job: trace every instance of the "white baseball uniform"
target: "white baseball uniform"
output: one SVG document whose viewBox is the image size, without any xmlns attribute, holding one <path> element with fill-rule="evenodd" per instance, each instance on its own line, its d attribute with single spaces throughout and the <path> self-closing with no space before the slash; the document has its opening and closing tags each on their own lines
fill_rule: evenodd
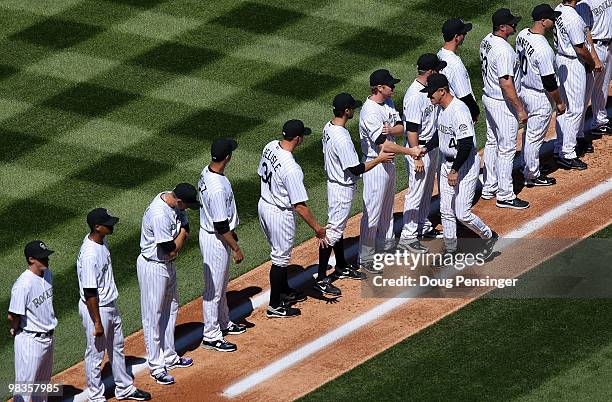
<svg viewBox="0 0 612 402">
<path fill-rule="evenodd" d="M 540 176 L 539 163 L 539 152 L 546 133 L 550 124 L 552 115 L 552 103 L 542 83 L 542 77 L 555 74 L 555 54 L 544 35 L 531 32 L 527 27 L 516 36 L 516 50 L 521 68 L 521 92 L 520 96 L 526 108 L 528 119 L 525 131 L 525 141 L 522 154 L 524 159 L 525 165 L 523 172 L 526 179 L 535 179 Z"/>
<path fill-rule="evenodd" d="M 392 161 L 388 163 L 379 164 L 369 171 L 363 174 L 363 190 L 364 212 L 362 216 L 360 227 L 360 263 L 368 263 L 372 261 L 377 248 L 383 246 L 384 240 L 393 238 L 393 204 L 396 187 L 396 176 L 395 165 Z M 392 127 L 401 120 L 391 98 L 381 105 L 369 98 L 364 102 L 360 112 L 359 126 L 361 149 L 363 156 L 363 163 L 376 158 L 380 150 L 380 146 L 375 143 L 381 133 L 385 122 Z M 387 135 L 387 140 L 396 141 L 392 135 Z"/>
<path fill-rule="evenodd" d="M 203 309 L 204 321 L 203 340 L 210 342 L 223 338 L 222 330 L 226 329 L 233 324 L 229 319 L 229 310 L 227 305 L 226 292 L 229 277 L 230 255 L 230 248 L 220 234 L 215 230 L 214 223 L 228 221 L 230 231 L 235 230 L 239 222 L 235 201 L 231 185 L 228 179 L 224 175 L 211 171 L 208 165 L 202 170 L 198 186 L 199 198 L 201 204 L 200 217 L 199 243 L 203 260 L 205 287 L 203 297 Z"/>
<path fill-rule="evenodd" d="M 258 205 L 258 211 L 260 224 L 271 247 L 271 260 L 273 264 L 282 267 L 288 267 L 294 242 L 296 223 L 294 205 L 309 200 L 303 182 L 304 176 L 301 168 L 295 160 L 292 153 L 283 149 L 277 139 L 267 144 L 263 150 L 261 159 L 259 164 L 258 173 L 261 178 L 261 193 Z"/>
<path fill-rule="evenodd" d="M 102 363 L 105 351 L 107 351 L 112 367 L 112 372 L 115 384 L 115 397 L 124 398 L 135 391 L 132 377 L 127 373 L 124 354 L 124 339 L 120 314 L 115 302 L 118 297 L 118 293 L 114 279 L 110 253 L 106 238 L 101 245 L 93 241 L 87 235 L 84 239 L 80 250 L 76 265 L 80 291 L 79 310 L 85 332 L 87 343 L 85 354 L 86 382 L 88 389 L 88 397 L 90 401 L 106 401 L 104 394 L 106 390 L 101 377 Z M 85 302 L 84 289 L 96 289 L 98 293 L 99 314 L 104 331 L 102 336 L 95 337 L 93 334 L 95 326 Z"/>
<path fill-rule="evenodd" d="M 566 113 L 556 117 L 556 128 L 557 140 L 554 152 L 564 158 L 573 159 L 577 157 L 575 149 L 577 136 L 584 135 L 580 132 L 583 124 L 585 100 L 586 94 L 586 71 L 582 62 L 577 56 L 574 46 L 582 43 L 586 44 L 586 24 L 573 7 L 561 4 L 555 8 L 563 14 L 555 20 L 555 41 L 557 48 L 557 54 L 556 58 L 561 95 L 567 107 Z"/>
<path fill-rule="evenodd" d="M 413 239 L 432 230 L 433 226 L 428 218 L 435 176 L 438 165 L 438 149 L 431 151 L 422 157 L 425 171 L 417 173 L 415 169 L 415 161 L 411 156 L 405 156 L 409 188 L 405 195 L 403 225 L 400 239 Z M 416 80 L 409 87 L 403 100 L 404 121 L 419 125 L 418 135 L 419 145 L 425 145 L 433 136 L 436 130 L 437 116 L 439 112 L 439 107 L 432 104 L 426 93 L 420 92 L 425 86 Z"/>
<path fill-rule="evenodd" d="M 334 125 L 331 121 L 324 126 L 322 140 L 324 159 L 324 166 L 327 178 L 328 220 L 327 237 L 331 246 L 337 243 L 342 236 L 347 224 L 357 184 L 359 177 L 352 174 L 347 168 L 358 166 L 360 162 L 349 132 L 344 126 Z"/>
<path fill-rule="evenodd" d="M 484 84 L 484 92 L 482 98 L 486 113 L 487 129 L 487 139 L 484 152 L 484 181 L 482 193 L 488 195 L 497 194 L 497 201 L 510 201 L 516 198 L 513 189 L 512 174 L 514 157 L 516 152 L 516 144 L 518 129 L 518 119 L 514 108 L 509 101 L 504 98 L 499 82 L 500 78 L 506 76 L 513 77 L 516 90 L 520 95 L 519 61 L 513 48 L 505 39 L 490 33 L 483 40 L 480 45 L 480 59 Z"/>
<path fill-rule="evenodd" d="M 456 219 L 483 238 L 489 238 L 493 235 L 491 229 L 477 216 L 471 210 L 476 189 L 476 185 L 479 178 L 480 158 L 478 154 L 473 123 L 469 109 L 462 101 L 455 97 L 446 108 L 440 111 L 437 122 L 439 141 L 439 146 L 442 159 L 440 178 L 440 209 L 446 251 L 457 251 Z M 457 141 L 464 138 L 472 138 L 473 148 L 468 158 L 458 170 L 458 183 L 454 186 L 450 186 L 448 182 L 448 176 L 457 154 Z"/>
<path fill-rule="evenodd" d="M 53 332 L 57 324 L 57 320 L 54 313 L 53 302 L 52 274 L 50 269 L 45 269 L 42 276 L 38 276 L 27 268 L 19 277 L 12 287 L 10 303 L 8 311 L 21 316 L 20 326 L 14 339 L 15 373 L 15 382 L 28 382 L 49 383 L 51 378 L 53 362 Z M 15 393 L 13 401 L 25 401 L 30 400 L 30 394 L 24 394 Z M 46 396 L 32 396 L 32 401 L 46 401 Z"/>
<path fill-rule="evenodd" d="M 165 193 L 160 193 L 152 201 L 145 211 L 142 221 L 140 245 L 141 253 L 137 260 L 137 268 L 138 278 L 141 294 L 141 309 L 143 328 L 149 368 L 153 376 L 166 371 L 167 366 L 174 364 L 179 358 L 175 350 L 174 333 L 179 304 L 179 298 L 177 289 L 175 261 L 157 245 L 173 240 L 179 235 L 181 228 L 181 223 L 187 224 L 187 214 L 179 209 L 170 207 L 161 197 Z"/>
<path fill-rule="evenodd" d="M 592 71 L 593 80 L 586 81 L 588 86 L 586 91 L 587 99 L 584 106 L 588 105 L 588 98 L 591 98 L 593 116 L 592 123 L 592 129 L 608 123 L 609 119 L 607 114 L 606 105 L 612 71 L 612 0 L 584 0 L 576 5 L 576 10 L 583 19 L 591 31 L 591 35 L 593 39 L 596 52 L 604 67 L 603 71 L 599 72 Z"/>
<path fill-rule="evenodd" d="M 439 72 L 446 76 L 449 83 L 449 88 L 452 94 L 458 98 L 462 98 L 473 93 L 469 74 L 464 64 L 459 56 L 455 53 L 442 47 L 438 52 L 437 55 L 439 59 L 446 62 L 447 66 Z"/>
</svg>

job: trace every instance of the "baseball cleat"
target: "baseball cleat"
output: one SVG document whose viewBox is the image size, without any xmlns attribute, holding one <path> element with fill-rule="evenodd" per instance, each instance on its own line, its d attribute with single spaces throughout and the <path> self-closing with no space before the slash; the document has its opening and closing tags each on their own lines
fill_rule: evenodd
<svg viewBox="0 0 612 402">
<path fill-rule="evenodd" d="M 537 186 L 550 186 L 556 184 L 556 179 L 551 177 L 548 177 L 544 175 L 540 175 L 538 178 L 532 179 L 525 179 L 524 184 L 526 187 L 531 188 Z"/>
<path fill-rule="evenodd" d="M 151 394 L 145 391 L 139 389 L 135 389 L 135 391 L 128 395 L 124 397 L 116 397 L 116 399 L 121 400 L 132 400 L 143 401 L 147 401 L 151 399 Z"/>
<path fill-rule="evenodd" d="M 202 348 L 206 349 L 215 350 L 221 352 L 233 352 L 237 350 L 237 346 L 234 344 L 225 340 L 226 339 L 222 338 L 217 340 L 211 341 L 207 341 L 203 340 L 201 346 Z"/>
<path fill-rule="evenodd" d="M 592 129 L 592 133 L 606 135 L 611 135 L 612 133 L 612 127 L 609 122 L 608 124 L 605 124 Z"/>
<path fill-rule="evenodd" d="M 268 306 L 266 314 L 268 318 L 289 318 L 299 316 L 301 313 L 300 309 L 292 307 L 285 303 L 282 303 L 277 307 Z"/>
<path fill-rule="evenodd" d="M 415 253 L 424 254 L 428 252 L 429 248 L 424 246 L 419 240 L 415 239 L 401 239 L 399 243 L 397 248 L 401 250 L 406 250 Z"/>
<path fill-rule="evenodd" d="M 328 277 L 316 282 L 313 287 L 313 289 L 323 294 L 328 295 L 335 297 L 341 296 L 341 290 L 332 284 L 331 277 Z"/>
<path fill-rule="evenodd" d="M 565 169 L 582 170 L 588 169 L 587 168 L 587 164 L 582 161 L 578 158 L 569 159 L 560 157 L 558 157 L 556 161 L 557 165 Z"/>
<path fill-rule="evenodd" d="M 443 232 L 435 228 L 432 228 L 431 230 L 419 236 L 419 237 L 433 239 L 442 239 L 443 237 Z"/>
<path fill-rule="evenodd" d="M 247 328 L 245 325 L 241 324 L 232 323 L 229 327 L 221 331 L 224 336 L 227 335 L 238 335 L 246 332 Z"/>
<path fill-rule="evenodd" d="M 584 138 L 578 138 L 577 140 L 576 151 L 578 154 L 593 153 L 594 153 L 594 148 L 591 141 L 589 141 Z"/>
<path fill-rule="evenodd" d="M 179 357 L 179 359 L 175 362 L 167 367 L 170 370 L 177 368 L 184 368 L 189 367 L 193 365 L 193 361 L 191 358 L 185 357 Z"/>
<path fill-rule="evenodd" d="M 307 297 L 306 296 L 303 292 L 299 291 L 300 290 L 290 288 L 290 289 L 283 293 L 281 293 L 281 299 L 284 301 L 288 303 L 294 303 L 301 302 L 305 301 Z"/>
<path fill-rule="evenodd" d="M 151 374 L 150 375 L 151 377 L 156 380 L 157 383 L 163 385 L 167 385 L 174 384 L 175 380 L 174 381 L 174 377 L 170 376 L 166 371 L 163 371 L 155 375 Z"/>
<path fill-rule="evenodd" d="M 382 275 L 383 273 L 383 268 L 377 269 L 374 267 L 374 263 L 372 262 L 364 262 L 360 264 L 360 270 L 376 275 Z"/>
<path fill-rule="evenodd" d="M 499 235 L 494 231 L 492 231 L 492 235 L 491 238 L 485 240 L 485 243 L 483 249 L 483 260 L 486 261 L 490 259 L 493 254 L 494 250 L 494 247 L 496 243 L 499 239 Z"/>
<path fill-rule="evenodd" d="M 342 267 L 337 266 L 333 274 L 336 278 L 340 279 L 344 279 L 365 280 L 367 276 L 362 272 L 361 272 L 355 267 L 349 264 L 349 265 Z"/>
<path fill-rule="evenodd" d="M 516 198 L 512 200 L 502 200 L 504 201 L 498 200 L 496 202 L 496 206 L 500 208 L 522 209 L 526 209 L 530 206 L 529 202 L 522 200 L 517 197 L 518 198 Z"/>
</svg>

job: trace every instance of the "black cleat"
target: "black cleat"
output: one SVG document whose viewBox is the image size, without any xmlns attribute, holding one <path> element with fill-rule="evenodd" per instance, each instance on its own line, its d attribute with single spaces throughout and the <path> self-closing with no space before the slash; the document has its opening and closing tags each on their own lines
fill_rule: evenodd
<svg viewBox="0 0 612 402">
<path fill-rule="evenodd" d="M 225 340 L 226 339 L 222 338 L 217 340 L 211 341 L 202 341 L 201 347 L 205 349 L 215 350 L 222 352 L 233 352 L 237 350 L 237 346 L 234 344 Z"/>
<path fill-rule="evenodd" d="M 374 267 L 374 263 L 372 262 L 366 262 L 360 264 L 360 270 L 376 275 L 382 275 L 383 273 L 383 268 L 377 269 Z"/>
<path fill-rule="evenodd" d="M 494 250 L 494 247 L 496 243 L 499 239 L 499 235 L 494 231 L 492 231 L 492 237 L 488 239 L 485 240 L 485 243 L 483 249 L 483 260 L 486 261 L 490 259 L 493 254 Z"/>
<path fill-rule="evenodd" d="M 364 280 L 366 279 L 366 275 L 355 267 L 349 264 L 349 265 L 342 267 L 337 266 L 333 274 L 336 278 L 341 279 L 345 279 Z"/>
<path fill-rule="evenodd" d="M 341 296 L 341 290 L 332 284 L 331 277 L 328 277 L 316 282 L 313 287 L 313 289 L 323 294 L 332 296 L 337 297 Z"/>
<path fill-rule="evenodd" d="M 538 178 L 532 179 L 525 179 L 524 184 L 526 187 L 531 188 L 535 186 L 550 186 L 556 184 L 556 179 L 551 177 L 548 177 L 544 175 L 540 175 Z"/>
<path fill-rule="evenodd" d="M 289 318 L 299 316 L 301 313 L 300 309 L 292 307 L 289 304 L 281 302 L 281 304 L 277 307 L 268 306 L 266 314 L 268 318 Z"/>
<path fill-rule="evenodd" d="M 281 293 L 281 300 L 284 301 L 288 303 L 294 303 L 301 302 L 305 301 L 307 297 L 306 296 L 303 292 L 299 291 L 300 290 L 290 288 L 289 290 L 284 293 Z"/>
<path fill-rule="evenodd" d="M 557 165 L 565 169 L 576 170 L 586 170 L 587 168 L 587 164 L 582 161 L 578 158 L 568 159 L 560 157 L 556 160 Z"/>
<path fill-rule="evenodd" d="M 432 228 L 431 230 L 425 233 L 418 237 L 424 238 L 433 239 L 442 239 L 443 237 L 443 232 L 435 228 Z"/>
<path fill-rule="evenodd" d="M 232 323 L 227 329 L 222 330 L 222 334 L 225 336 L 226 335 L 237 335 L 246 332 L 247 328 L 245 325 L 241 324 Z"/>
<path fill-rule="evenodd" d="M 497 200 L 496 202 L 496 206 L 500 208 L 522 209 L 526 209 L 530 206 L 529 202 L 522 200 L 517 197 L 516 199 L 503 201 Z"/>
<path fill-rule="evenodd" d="M 118 400 L 132 400 L 143 401 L 147 401 L 151 399 L 151 394 L 145 391 L 138 389 L 135 390 L 135 391 L 128 395 L 124 397 L 117 397 Z"/>
<path fill-rule="evenodd" d="M 592 129 L 592 133 L 603 135 L 612 135 L 612 126 L 610 122 L 609 123 L 602 125 Z"/>
</svg>

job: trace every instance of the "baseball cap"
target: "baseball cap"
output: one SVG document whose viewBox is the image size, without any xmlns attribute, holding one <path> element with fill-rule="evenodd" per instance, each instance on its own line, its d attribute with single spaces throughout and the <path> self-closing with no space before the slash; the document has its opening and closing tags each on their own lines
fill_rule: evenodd
<svg viewBox="0 0 612 402">
<path fill-rule="evenodd" d="M 24 251 L 24 254 L 26 258 L 32 257 L 37 259 L 46 258 L 50 256 L 54 251 L 48 248 L 45 243 L 41 240 L 33 240 L 26 244 Z"/>
<path fill-rule="evenodd" d="M 424 71 L 431 70 L 439 71 L 443 69 L 447 66 L 447 62 L 439 59 L 438 56 L 432 53 L 425 53 L 418 58 L 417 65 L 418 70 Z"/>
<path fill-rule="evenodd" d="M 556 20 L 562 13 L 553 9 L 549 4 L 541 4 L 534 7 L 531 15 L 534 21 L 538 21 L 544 19 Z"/>
<path fill-rule="evenodd" d="M 386 69 L 380 69 L 375 71 L 371 74 L 369 79 L 370 81 L 370 86 L 385 85 L 394 85 L 402 81 L 393 77 L 390 72 Z"/>
<path fill-rule="evenodd" d="M 354 109 L 358 108 L 362 106 L 362 102 L 354 99 L 352 95 L 343 92 L 343 93 L 338 94 L 334 97 L 333 102 L 333 107 L 335 110 L 339 110 Z"/>
<path fill-rule="evenodd" d="M 220 161 L 224 160 L 227 156 L 231 155 L 232 152 L 238 148 L 238 143 L 234 139 L 222 138 L 214 141 L 211 147 L 211 156 L 213 161 Z"/>
<path fill-rule="evenodd" d="M 420 92 L 431 94 L 441 88 L 448 87 L 449 84 L 446 75 L 437 73 L 429 76 L 427 80 L 427 85 Z"/>
<path fill-rule="evenodd" d="M 296 119 L 292 119 L 284 123 L 282 131 L 284 138 L 288 139 L 292 139 L 298 136 L 310 135 L 312 131 L 310 128 L 304 126 L 304 123 L 300 120 Z"/>
<path fill-rule="evenodd" d="M 188 183 L 181 183 L 177 184 L 173 191 L 176 197 L 184 203 L 188 205 L 196 205 L 200 206 L 198 199 L 198 194 L 196 188 L 192 185 Z"/>
<path fill-rule="evenodd" d="M 91 228 L 95 225 L 114 226 L 119 220 L 119 218 L 110 215 L 107 209 L 103 208 L 97 208 L 90 211 L 87 216 L 87 223 Z"/>
<path fill-rule="evenodd" d="M 444 36 L 449 36 L 453 35 L 465 34 L 471 31 L 473 26 L 472 23 L 467 23 L 462 20 L 458 18 L 450 18 L 444 22 L 442 28 L 442 32 Z"/>
<path fill-rule="evenodd" d="M 516 25 L 523 18 L 520 16 L 514 16 L 509 9 L 505 8 L 501 8 L 494 12 L 492 18 L 492 22 L 494 27 L 498 27 L 502 25 Z"/>
</svg>

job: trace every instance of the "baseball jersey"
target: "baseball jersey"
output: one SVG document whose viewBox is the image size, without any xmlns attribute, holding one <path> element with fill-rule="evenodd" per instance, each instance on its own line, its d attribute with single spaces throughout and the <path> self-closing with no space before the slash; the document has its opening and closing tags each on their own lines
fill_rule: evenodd
<svg viewBox="0 0 612 402">
<path fill-rule="evenodd" d="M 446 61 L 447 66 L 439 72 L 446 76 L 448 80 L 451 93 L 459 98 L 462 98 L 473 93 L 469 74 L 465 66 L 460 57 L 453 52 L 442 47 L 437 54 L 438 58 L 443 61 Z"/>
<path fill-rule="evenodd" d="M 426 93 L 419 92 L 425 87 L 419 81 L 415 80 L 409 87 L 403 99 L 403 105 L 404 121 L 419 124 L 420 128 L 418 132 L 419 141 L 427 141 L 432 138 L 436 130 L 436 123 L 439 107 L 432 104 Z"/>
<path fill-rule="evenodd" d="M 100 306 L 105 306 L 115 301 L 118 297 L 118 291 L 114 279 L 110 253 L 107 240 L 103 239 L 103 244 L 99 244 L 91 240 L 88 235 L 84 238 L 77 261 L 77 273 L 79 284 L 80 299 L 85 302 L 84 289 L 89 288 L 97 289 L 98 295 L 98 302 Z"/>
<path fill-rule="evenodd" d="M 54 329 L 57 324 L 57 320 L 55 316 L 52 301 L 53 296 L 52 279 L 52 274 L 50 269 L 44 269 L 42 277 L 37 275 L 28 269 L 23 272 L 12 287 L 10 303 L 8 311 L 21 316 L 20 328 L 27 331 L 38 332 L 48 332 Z"/>
<path fill-rule="evenodd" d="M 473 137 L 473 147 L 469 157 L 463 165 L 470 166 L 474 163 L 474 159 L 476 152 L 476 141 L 474 127 L 469 109 L 466 104 L 456 97 L 450 103 L 447 108 L 440 111 L 438 118 L 439 147 L 442 154 L 447 160 L 453 160 L 457 154 L 457 141 L 463 138 Z"/>
<path fill-rule="evenodd" d="M 576 11 L 582 18 L 587 26 L 590 28 L 592 37 L 599 40 L 612 39 L 612 0 L 583 0 L 576 5 Z"/>
<path fill-rule="evenodd" d="M 324 126 L 322 139 L 324 159 L 324 167 L 328 181 L 344 185 L 354 185 L 360 178 L 352 174 L 348 168 L 360 165 L 359 158 L 351 139 L 349 131 L 344 126 L 335 125 L 330 121 Z"/>
<path fill-rule="evenodd" d="M 200 227 L 204 230 L 210 233 L 215 232 L 214 222 L 219 222 L 228 221 L 230 230 L 234 230 L 239 223 L 238 215 L 232 188 L 230 183 L 226 176 L 212 171 L 207 165 L 201 173 L 200 179 L 198 183 L 198 189 L 199 199 L 202 206 L 200 209 Z"/>
<path fill-rule="evenodd" d="M 577 12 L 573 7 L 561 4 L 556 7 L 555 11 L 560 11 L 561 15 L 556 19 L 555 26 L 555 44 L 557 48 L 558 54 L 570 57 L 577 57 L 574 46 L 579 44 L 586 43 L 586 31 L 587 27 L 584 20 L 579 16 Z"/>
<path fill-rule="evenodd" d="M 177 208 L 170 207 L 161 197 L 164 193 L 159 193 L 152 201 L 145 211 L 142 222 L 140 243 L 141 253 L 147 259 L 158 261 L 167 261 L 171 260 L 170 256 L 159 247 L 158 244 L 172 241 L 180 234 L 181 224 L 188 224 L 188 219 L 187 214 Z"/>
<path fill-rule="evenodd" d="M 262 199 L 270 204 L 275 205 L 281 208 L 292 208 L 295 204 L 307 201 L 308 197 L 303 183 L 304 177 L 302 170 L 295 160 L 292 153 L 283 149 L 280 145 L 280 141 L 274 140 L 267 144 L 263 150 L 261 159 L 259 164 L 258 173 L 261 178 L 260 193 Z"/>
<path fill-rule="evenodd" d="M 379 147 L 375 142 L 382 132 L 384 123 L 388 123 L 391 128 L 397 123 L 401 121 L 400 115 L 396 109 L 392 100 L 388 99 L 382 104 L 377 103 L 369 98 L 367 98 L 362 107 L 360 112 L 359 127 L 361 147 L 362 153 L 366 159 L 372 159 L 377 157 L 379 151 Z M 391 141 L 396 141 L 392 135 L 387 135 L 387 139 Z"/>
<path fill-rule="evenodd" d="M 553 51 L 544 35 L 533 33 L 528 28 L 524 28 L 517 36 L 516 41 L 516 52 L 520 63 L 521 71 L 521 82 L 522 86 L 540 91 L 544 90 L 541 77 L 555 74 L 555 56 Z"/>
<path fill-rule="evenodd" d="M 484 84 L 484 91 L 485 95 L 491 98 L 500 100 L 504 99 L 502 91 L 499 83 L 499 79 L 505 76 L 509 76 L 513 77 L 516 90 L 520 93 L 520 87 L 521 83 L 519 69 L 519 61 L 514 50 L 510 44 L 504 39 L 490 32 L 482 41 L 480 45 L 480 58 L 482 73 Z"/>
</svg>

